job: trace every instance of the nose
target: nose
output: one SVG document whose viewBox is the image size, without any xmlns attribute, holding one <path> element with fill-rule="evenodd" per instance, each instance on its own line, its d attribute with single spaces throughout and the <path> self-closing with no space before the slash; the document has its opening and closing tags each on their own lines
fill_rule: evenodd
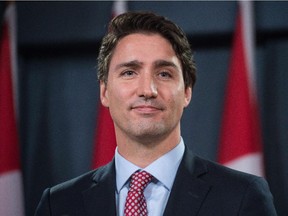
<svg viewBox="0 0 288 216">
<path fill-rule="evenodd" d="M 156 98 L 158 94 L 156 83 L 153 77 L 154 76 L 148 75 L 143 75 L 140 80 L 139 78 L 138 91 L 138 96 L 140 97 L 144 97 L 145 99 Z"/>
</svg>

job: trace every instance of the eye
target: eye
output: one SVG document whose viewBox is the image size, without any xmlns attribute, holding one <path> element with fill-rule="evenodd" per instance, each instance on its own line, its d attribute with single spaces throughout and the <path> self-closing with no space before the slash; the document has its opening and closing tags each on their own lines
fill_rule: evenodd
<svg viewBox="0 0 288 216">
<path fill-rule="evenodd" d="M 123 71 L 120 75 L 122 77 L 128 77 L 126 78 L 132 77 L 136 75 L 136 72 L 132 70 L 125 70 L 127 71 Z"/>
<path fill-rule="evenodd" d="M 162 71 L 157 75 L 161 78 L 168 79 L 172 77 L 171 73 L 167 71 Z"/>
</svg>

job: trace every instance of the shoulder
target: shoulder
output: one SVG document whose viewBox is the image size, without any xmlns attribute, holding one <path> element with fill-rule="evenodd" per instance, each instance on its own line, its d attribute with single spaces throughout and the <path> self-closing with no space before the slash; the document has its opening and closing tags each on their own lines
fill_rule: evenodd
<svg viewBox="0 0 288 216">
<path fill-rule="evenodd" d="M 55 214 L 60 215 L 64 215 L 62 210 L 66 211 L 68 209 L 73 209 L 73 211 L 83 211 L 83 207 L 79 204 L 83 202 L 82 201 L 81 194 L 83 190 L 91 185 L 92 181 L 92 177 L 96 171 L 91 171 L 80 176 L 62 183 L 46 189 L 43 193 L 40 201 L 35 212 L 35 216 L 49 215 Z M 74 208 L 77 206 L 77 209 Z"/>
<path fill-rule="evenodd" d="M 272 202 L 266 200 L 273 200 L 273 198 L 269 188 L 269 186 L 265 178 L 250 174 L 235 170 L 224 166 L 215 162 L 201 158 L 202 157 L 195 156 L 195 160 L 204 165 L 207 169 L 207 173 L 199 178 L 203 179 L 202 180 L 213 186 L 212 189 L 216 194 L 224 194 L 228 196 L 228 194 L 233 194 L 233 196 L 237 196 L 242 197 L 243 201 L 253 199 L 249 201 L 255 200 L 259 200 L 257 202 L 261 200 L 265 203 L 265 202 L 270 203 Z"/>
<path fill-rule="evenodd" d="M 218 163 L 204 158 L 200 156 L 195 154 L 188 148 L 185 151 L 181 165 L 182 169 L 188 170 L 193 177 L 199 178 L 207 182 L 213 182 L 213 184 L 222 183 L 224 182 L 227 183 L 229 182 L 239 184 L 246 184 L 253 181 L 264 180 L 263 178 L 250 174 L 235 170 L 224 166 Z"/>
<path fill-rule="evenodd" d="M 50 194 L 57 194 L 62 192 L 66 194 L 70 192 L 73 193 L 81 192 L 91 187 L 106 176 L 111 174 L 113 171 L 113 164 L 111 161 L 111 163 L 91 171 L 89 171 L 81 175 L 69 180 L 62 183 L 56 185 L 50 188 Z"/>
<path fill-rule="evenodd" d="M 85 212 L 84 201 L 83 203 L 84 194 L 88 191 L 94 191 L 96 185 L 100 182 L 105 182 L 112 188 L 111 184 L 113 184 L 109 179 L 113 178 L 114 172 L 114 163 L 112 162 L 107 165 L 99 168 L 95 170 L 85 173 L 77 177 L 59 184 L 45 190 L 38 205 L 35 215 L 52 215 L 52 211 L 54 215 L 83 215 L 83 212 Z M 104 194 L 101 190 L 100 193 L 95 193 L 95 197 L 100 197 Z M 105 191 L 107 191 L 107 187 L 105 187 Z"/>
<path fill-rule="evenodd" d="M 270 195 L 269 187 L 266 180 L 262 177 L 257 176 L 250 174 L 231 169 L 220 164 L 203 158 L 195 154 L 188 149 L 187 150 L 184 155 L 182 163 L 182 168 L 189 170 L 191 176 L 195 178 L 212 186 L 214 191 L 220 194 L 235 194 L 242 195 L 246 192 L 250 190 L 256 190 L 260 193 L 265 193 Z"/>
<path fill-rule="evenodd" d="M 239 209 L 240 215 L 246 215 L 252 212 L 257 212 L 257 215 L 277 215 L 275 209 L 273 202 L 273 197 L 270 191 L 269 186 L 266 180 L 262 177 L 257 176 L 232 169 L 226 167 L 218 163 L 195 156 L 194 159 L 195 170 L 198 167 L 205 167 L 205 171 L 198 175 L 197 179 L 198 178 L 202 181 L 206 182 L 210 187 L 210 191 L 209 196 L 214 197 L 213 202 L 220 206 L 224 203 L 229 202 L 231 206 L 235 209 Z"/>
<path fill-rule="evenodd" d="M 93 170 L 88 172 L 74 178 L 58 184 L 50 188 L 50 193 L 54 193 L 66 190 L 69 190 L 70 188 L 77 189 L 81 189 L 87 185 L 91 184 L 93 181 L 93 177 L 97 171 L 98 170 Z"/>
<path fill-rule="evenodd" d="M 204 166 L 206 171 L 205 175 L 200 176 L 204 181 L 213 182 L 213 184 L 217 184 L 224 185 L 222 184 L 234 185 L 241 186 L 239 185 L 247 186 L 251 184 L 267 184 L 265 179 L 262 177 L 246 173 L 229 168 L 222 165 L 216 162 L 211 161 L 200 157 L 199 156 L 195 156 L 194 161 L 195 159 L 195 168 L 196 170 L 200 163 L 203 168 Z"/>
</svg>

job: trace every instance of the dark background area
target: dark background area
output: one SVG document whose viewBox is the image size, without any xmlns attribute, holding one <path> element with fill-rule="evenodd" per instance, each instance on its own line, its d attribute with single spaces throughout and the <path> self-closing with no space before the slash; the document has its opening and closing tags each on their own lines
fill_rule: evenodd
<svg viewBox="0 0 288 216">
<path fill-rule="evenodd" d="M 101 39 L 106 31 L 107 24 L 111 17 L 112 2 L 107 1 L 77 2 L 17 2 L 19 81 L 21 150 L 27 215 L 32 215 L 44 189 L 81 174 L 91 169 L 92 153 L 99 100 L 99 87 L 96 77 L 96 60 Z M 198 71 L 198 78 L 193 94 L 192 104 L 185 110 L 182 126 L 184 140 L 196 153 L 210 160 L 216 160 L 225 88 L 237 7 L 237 3 L 233 1 L 218 2 L 214 1 L 189 1 L 181 2 L 133 1 L 128 3 L 129 10 L 146 10 L 153 11 L 165 16 L 179 24 L 187 34 L 194 50 Z M 254 3 L 257 51 L 256 49 L 256 67 L 264 146 L 266 177 L 274 197 L 278 213 L 282 216 L 288 215 L 288 134 L 288 22 L 288 2 L 258 1 Z M 0 1 L 0 12 L 3 13 L 4 3 Z"/>
</svg>

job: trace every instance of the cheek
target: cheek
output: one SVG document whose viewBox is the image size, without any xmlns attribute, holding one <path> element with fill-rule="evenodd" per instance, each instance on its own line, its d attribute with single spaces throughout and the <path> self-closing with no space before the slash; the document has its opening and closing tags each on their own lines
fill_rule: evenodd
<svg viewBox="0 0 288 216">
<path fill-rule="evenodd" d="M 178 116 L 183 110 L 183 96 L 182 96 L 178 94 L 173 94 L 169 96 L 166 101 L 166 105 L 169 110 L 170 115 L 171 115 L 170 117 L 174 116 Z"/>
<path fill-rule="evenodd" d="M 117 86 L 110 86 L 112 87 L 108 90 L 107 94 L 110 100 L 110 105 L 114 104 L 119 105 L 122 103 L 123 103 L 129 99 L 129 87 Z M 117 110 L 117 107 L 116 108 Z"/>
<path fill-rule="evenodd" d="M 180 109 L 184 109 L 189 103 L 187 99 L 187 97 L 185 93 L 184 92 L 183 88 L 181 88 L 173 94 L 173 99 L 175 104 L 174 105 L 177 110 L 177 108 Z"/>
</svg>

